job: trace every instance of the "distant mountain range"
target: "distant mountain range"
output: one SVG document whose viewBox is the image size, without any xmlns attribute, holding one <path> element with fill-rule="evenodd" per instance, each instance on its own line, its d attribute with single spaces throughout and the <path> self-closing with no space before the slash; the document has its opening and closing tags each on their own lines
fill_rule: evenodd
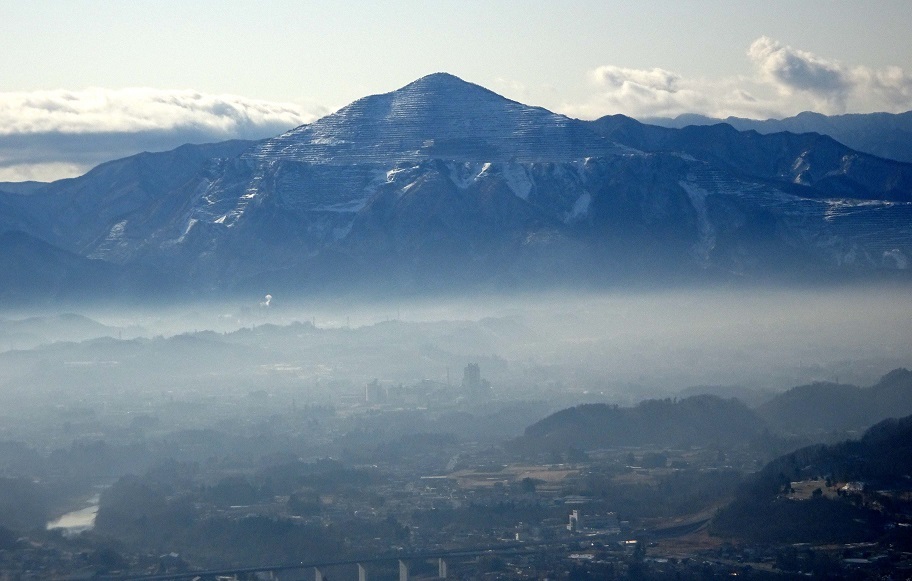
<svg viewBox="0 0 912 581">
<path fill-rule="evenodd" d="M 0 275 L 0 295 L 12 301 L 77 299 L 91 296 L 118 297 L 283 292 L 301 294 L 344 290 L 368 294 L 456 292 L 467 289 L 524 289 L 563 286 L 594 288 L 631 284 L 666 285 L 712 281 L 828 282 L 834 279 L 907 278 L 912 254 L 912 165 L 864 154 L 820 134 L 740 132 L 726 125 L 672 129 L 643 124 L 620 115 L 584 122 L 512 101 L 443 72 L 425 77 L 391 93 L 366 97 L 318 121 L 265 141 L 183 146 L 167 153 L 143 154 L 103 164 L 83 176 L 43 185 L 8 185 L 0 195 L 0 230 L 18 254 Z"/>
<path fill-rule="evenodd" d="M 817 133 L 831 137 L 855 150 L 898 161 L 912 162 L 912 111 L 898 114 L 885 113 L 851 114 L 828 116 L 812 112 L 804 112 L 792 117 L 781 119 L 758 120 L 733 117 L 722 119 L 693 114 L 681 115 L 675 118 L 652 118 L 642 119 L 646 123 L 671 128 L 681 128 L 694 125 L 710 125 L 725 123 L 740 131 L 755 131 L 762 134 L 782 132 L 801 133 Z"/>
<path fill-rule="evenodd" d="M 21 350 L 31 349 L 41 345 L 64 341 L 69 342 L 86 341 L 100 337 L 123 337 L 125 330 L 128 337 L 134 337 L 141 329 L 134 326 L 124 328 L 108 326 L 79 314 L 63 313 L 47 316 L 35 316 L 22 319 L 12 319 L 0 318 L 0 349 Z"/>
</svg>

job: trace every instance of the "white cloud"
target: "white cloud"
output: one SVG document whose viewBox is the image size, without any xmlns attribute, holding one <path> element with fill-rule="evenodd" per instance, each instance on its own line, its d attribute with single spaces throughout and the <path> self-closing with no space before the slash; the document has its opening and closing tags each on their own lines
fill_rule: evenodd
<svg viewBox="0 0 912 581">
<path fill-rule="evenodd" d="M 78 91 L 62 90 L 0 93 L 0 134 L 57 133 L 119 133 L 154 130 L 171 130 L 193 128 L 215 135 L 230 137 L 261 134 L 265 131 L 279 131 L 311 121 L 316 115 L 301 110 L 300 106 L 251 99 L 230 95 L 210 95 L 188 90 L 163 90 L 140 88 L 111 90 L 95 88 Z"/>
<path fill-rule="evenodd" d="M 785 46 L 774 40 L 764 36 L 754 41 L 747 51 L 748 56 L 754 63 L 761 74 L 786 94 L 790 94 L 794 90 L 805 91 L 826 98 L 844 93 L 849 86 L 842 67 L 837 63 L 820 58 L 810 53 Z"/>
<path fill-rule="evenodd" d="M 895 66 L 882 69 L 877 69 L 861 65 L 849 66 L 838 61 L 825 59 L 808 52 L 795 49 L 767 37 L 761 37 L 752 44 L 748 51 L 748 55 L 758 69 L 759 73 L 783 95 L 803 94 L 816 100 L 820 112 L 831 113 L 882 111 L 899 112 L 912 109 L 912 75 Z"/>
<path fill-rule="evenodd" d="M 570 115 L 592 119 L 607 114 L 620 113 L 636 117 L 676 116 L 685 113 L 696 113 L 723 118 L 729 116 L 761 118 L 790 116 L 806 110 L 830 114 L 879 111 L 900 112 L 912 109 L 912 76 L 898 67 L 879 69 L 863 66 L 850 66 L 790 47 L 764 36 L 754 41 L 747 50 L 747 55 L 754 68 L 754 75 L 716 79 L 688 79 L 674 72 L 661 69 L 632 69 L 607 65 L 589 71 L 589 78 L 597 92 L 581 103 L 567 104 L 560 110 Z"/>
<path fill-rule="evenodd" d="M 9 165 L 0 165 L 0 182 L 43 181 L 50 181 L 64 177 L 81 175 L 91 168 L 81 164 L 58 162 L 39 163 L 27 162 L 25 163 L 13 163 Z"/>
<path fill-rule="evenodd" d="M 299 125 L 310 122 L 329 111 L 316 106 L 308 110 L 296 104 L 271 102 L 230 95 L 211 95 L 188 90 L 162 90 L 145 88 L 111 89 L 92 88 L 78 91 L 56 90 L 25 92 L 0 92 L 0 181 L 14 181 L 23 177 L 46 180 L 77 175 L 102 162 L 144 151 L 167 150 L 189 142 L 199 143 L 238 139 L 259 139 L 276 135 Z"/>
<path fill-rule="evenodd" d="M 755 95 L 756 87 L 754 83 L 740 79 L 709 80 L 705 79 L 686 79 L 675 73 L 659 69 L 641 70 L 604 66 L 589 72 L 590 79 L 599 90 L 583 103 L 566 104 L 559 109 L 562 113 L 581 118 L 595 118 L 605 115 L 619 113 L 635 117 L 672 117 L 686 113 L 699 113 L 712 116 L 756 116 L 767 117 L 775 115 L 779 110 L 775 105 Z"/>
<path fill-rule="evenodd" d="M 630 69 L 609 65 L 596 68 L 590 72 L 590 76 L 595 83 L 599 85 L 616 89 L 622 88 L 626 85 L 641 87 L 654 90 L 673 93 L 677 91 L 681 77 L 673 72 L 658 68 L 647 70 Z"/>
</svg>

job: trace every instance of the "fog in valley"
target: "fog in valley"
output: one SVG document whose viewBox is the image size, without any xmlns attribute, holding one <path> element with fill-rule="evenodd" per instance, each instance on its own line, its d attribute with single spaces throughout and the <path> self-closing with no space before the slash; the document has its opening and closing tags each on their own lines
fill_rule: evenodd
<svg viewBox="0 0 912 581">
<path fill-rule="evenodd" d="M 189 305 L 156 311 L 88 308 L 79 313 L 9 314 L 0 321 L 0 369 L 6 437 L 15 438 L 19 429 L 32 432 L 56 423 L 71 410 L 80 409 L 114 425 L 130 426 L 131 416 L 146 414 L 180 429 L 180 403 L 193 404 L 195 427 L 206 424 L 207 411 L 230 404 L 238 418 L 265 405 L 343 405 L 362 400 L 367 383 L 409 388 L 423 382 L 452 388 L 461 382 L 465 365 L 477 362 L 497 402 L 538 401 L 564 406 L 589 400 L 631 405 L 643 400 L 709 392 L 757 404 L 771 394 L 801 384 L 822 381 L 868 385 L 888 371 L 911 361 L 912 297 L 901 289 L 886 287 L 876 289 L 731 291 L 717 290 L 590 295 L 479 296 L 469 300 L 424 300 L 345 304 L 344 300 L 310 303 L 270 296 L 216 305 Z"/>
<path fill-rule="evenodd" d="M 716 535 L 752 535 L 756 528 L 739 524 L 747 514 L 765 514 L 764 494 L 731 503 L 742 483 L 764 478 L 781 455 L 810 444 L 856 438 L 882 418 L 907 413 L 912 374 L 902 369 L 912 361 L 912 297 L 900 288 L 886 286 L 829 290 L 727 289 L 588 294 L 559 293 L 354 302 L 342 297 L 315 303 L 271 294 L 216 304 L 189 303 L 168 308 L 104 308 L 4 313 L 0 325 L 0 561 L 8 570 L 81 571 L 182 575 L 195 571 L 357 558 L 531 542 L 532 571 L 585 538 L 595 538 L 621 571 L 639 566 L 622 539 L 659 537 L 668 526 L 705 549 L 705 529 Z M 454 560 L 466 575 L 489 566 L 484 560 Z M 570 513 L 585 515 L 586 529 L 564 524 Z M 19 543 L 15 531 L 27 531 L 36 544 Z"/>
</svg>

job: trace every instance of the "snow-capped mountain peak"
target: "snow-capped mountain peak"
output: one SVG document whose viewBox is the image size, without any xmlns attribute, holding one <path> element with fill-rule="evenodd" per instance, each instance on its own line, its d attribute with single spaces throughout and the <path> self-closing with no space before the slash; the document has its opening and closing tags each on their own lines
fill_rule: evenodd
<svg viewBox="0 0 912 581">
<path fill-rule="evenodd" d="M 419 292 L 467 284 L 514 288 L 525 285 L 584 284 L 725 278 L 825 279 L 832 276 L 903 276 L 912 271 L 912 166 L 860 153 L 820 134 L 739 132 L 727 125 L 670 129 L 646 125 L 618 115 L 587 123 L 514 101 L 451 75 L 436 72 L 389 93 L 365 97 L 319 120 L 263 142 L 188 146 L 160 154 L 145 154 L 105 164 L 82 177 L 50 184 L 31 196 L 0 194 L 0 232 L 18 229 L 74 255 L 120 264 L 111 277 L 134 277 L 137 272 L 163 272 L 179 286 L 196 291 L 270 287 L 298 292 L 324 288 L 399 289 Z"/>
<path fill-rule="evenodd" d="M 363 98 L 315 122 L 295 129 L 264 143 L 250 156 L 262 159 L 279 159 L 341 165 L 356 163 L 394 163 L 427 159 L 474 161 L 566 162 L 592 155 L 605 155 L 626 150 L 588 129 L 584 123 L 540 108 L 527 106 L 446 73 L 436 73 L 421 78 L 393 92 Z"/>
</svg>

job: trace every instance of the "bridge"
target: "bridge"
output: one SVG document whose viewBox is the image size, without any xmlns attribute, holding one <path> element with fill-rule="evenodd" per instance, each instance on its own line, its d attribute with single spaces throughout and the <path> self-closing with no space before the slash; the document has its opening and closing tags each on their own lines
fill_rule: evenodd
<svg viewBox="0 0 912 581">
<path fill-rule="evenodd" d="M 448 571 L 448 562 L 465 558 L 489 555 L 514 555 L 533 552 L 542 548 L 568 548 L 565 543 L 552 541 L 539 542 L 514 542 L 495 545 L 454 550 L 408 553 L 398 553 L 328 561 L 291 563 L 245 567 L 189 571 L 185 572 L 153 575 L 103 576 L 98 578 L 114 581 L 176 581 L 203 578 L 231 577 L 261 573 L 270 574 L 295 571 L 311 572 L 315 581 L 323 581 L 327 578 L 324 572 L 330 568 L 357 565 L 358 581 L 368 581 L 370 566 L 398 563 L 399 581 L 409 581 L 411 564 L 437 560 L 438 578 L 446 580 Z M 641 540 L 652 538 L 670 538 L 689 534 L 707 525 L 709 519 L 699 519 L 693 522 L 662 529 L 642 530 L 635 536 Z"/>
<path fill-rule="evenodd" d="M 553 543 L 511 543 L 500 545 L 459 550 L 398 554 L 315 562 L 304 562 L 234 568 L 189 571 L 185 572 L 153 575 L 113 576 L 105 576 L 100 579 L 127 581 L 176 581 L 199 578 L 229 577 L 262 573 L 275 573 L 295 571 L 312 571 L 314 581 L 324 581 L 326 570 L 335 567 L 357 565 L 358 581 L 369 581 L 369 566 L 387 563 L 398 563 L 400 581 L 408 581 L 412 563 L 437 560 L 438 578 L 443 579 L 447 578 L 448 561 L 476 556 L 526 553 L 545 545 L 553 545 Z"/>
</svg>

